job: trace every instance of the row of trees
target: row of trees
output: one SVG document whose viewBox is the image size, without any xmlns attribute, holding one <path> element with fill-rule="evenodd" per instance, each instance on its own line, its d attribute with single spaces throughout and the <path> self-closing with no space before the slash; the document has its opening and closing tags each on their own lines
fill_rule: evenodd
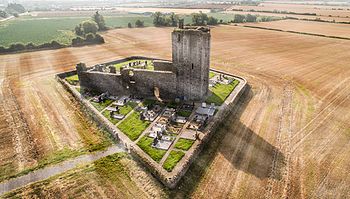
<svg viewBox="0 0 350 199">
<path fill-rule="evenodd" d="M 47 49 L 52 49 L 64 47 L 66 46 L 59 43 L 56 41 L 51 41 L 53 42 L 43 43 L 45 44 L 36 45 L 32 43 L 29 43 L 25 45 L 21 43 L 12 44 L 7 48 L 0 46 L 0 53 L 6 53 L 22 51 L 26 50 L 30 50 Z"/>
<path fill-rule="evenodd" d="M 96 44 L 105 43 L 104 39 L 101 35 L 97 34 L 98 31 L 107 30 L 104 20 L 103 16 L 97 12 L 93 15 L 91 20 L 84 21 L 75 27 L 75 32 L 77 36 L 76 38 L 72 39 L 71 46 L 79 46 L 91 44 Z M 56 41 L 50 42 L 38 45 L 31 43 L 25 45 L 20 43 L 12 44 L 7 48 L 0 46 L 0 53 L 5 53 L 23 51 L 27 50 L 50 49 L 66 47 L 68 46 L 61 44 Z"/>
<path fill-rule="evenodd" d="M 218 19 L 211 16 L 208 17 L 208 15 L 204 13 L 200 12 L 198 13 L 196 13 L 192 14 L 192 25 L 198 26 L 209 25 L 217 25 L 219 23 Z"/>
<path fill-rule="evenodd" d="M 158 27 L 163 26 L 170 26 L 174 27 L 177 26 L 179 18 L 175 13 L 165 14 L 164 14 L 160 12 L 156 12 L 152 15 L 153 19 L 153 22 L 154 26 Z"/>
<path fill-rule="evenodd" d="M 246 14 L 248 15 L 237 14 L 235 15 L 234 16 L 233 23 L 237 23 L 252 22 L 256 22 L 257 18 L 257 16 L 256 15 Z"/>
<path fill-rule="evenodd" d="M 137 21 L 136 19 L 135 26 L 135 27 L 140 28 L 144 27 L 144 21 L 142 21 L 138 19 Z M 129 21 L 128 26 L 128 28 L 132 28 L 133 26 Z"/>
<path fill-rule="evenodd" d="M 277 20 L 279 18 L 268 16 L 260 16 L 248 14 L 247 15 L 237 14 L 235 16 L 234 14 L 234 19 L 232 21 L 233 23 L 237 23 L 254 22 L 265 22 Z"/>
<path fill-rule="evenodd" d="M 153 19 L 153 22 L 154 26 L 158 27 L 162 26 L 166 26 L 173 27 L 177 26 L 179 20 L 179 16 L 174 13 L 166 14 L 164 14 L 160 12 L 156 12 L 152 15 Z M 192 23 L 191 25 L 199 26 L 206 25 L 216 25 L 223 22 L 222 21 L 222 20 L 219 21 L 218 19 L 201 12 L 197 13 L 195 13 L 191 15 L 192 19 Z"/>
</svg>

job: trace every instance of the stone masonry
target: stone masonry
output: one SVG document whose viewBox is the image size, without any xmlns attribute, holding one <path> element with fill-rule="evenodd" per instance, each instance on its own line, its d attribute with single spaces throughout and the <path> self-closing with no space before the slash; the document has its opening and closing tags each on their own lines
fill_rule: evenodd
<svg viewBox="0 0 350 199">
<path fill-rule="evenodd" d="M 210 64 L 210 32 L 209 28 L 201 27 L 183 27 L 182 24 L 179 28 L 175 28 L 172 34 L 172 61 L 153 61 L 154 70 L 139 69 L 128 67 L 121 68 L 120 73 L 112 69 L 105 66 L 99 65 L 89 70 L 84 63 L 79 63 L 76 68 L 80 83 L 82 89 L 100 92 L 108 92 L 112 95 L 130 95 L 136 97 L 153 97 L 156 89 L 162 99 L 172 99 L 179 98 L 183 100 L 200 101 L 204 100 L 208 94 L 209 66 Z"/>
</svg>

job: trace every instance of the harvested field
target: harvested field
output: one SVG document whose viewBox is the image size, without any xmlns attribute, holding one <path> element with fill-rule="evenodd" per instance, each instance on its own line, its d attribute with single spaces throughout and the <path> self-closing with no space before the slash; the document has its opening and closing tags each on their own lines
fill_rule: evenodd
<svg viewBox="0 0 350 199">
<path fill-rule="evenodd" d="M 313 14 L 313 13 L 319 16 L 328 16 L 339 17 L 343 18 L 350 17 L 350 7 L 334 6 L 310 5 L 290 4 L 284 4 L 266 3 L 262 3 L 258 6 L 233 6 L 229 9 L 242 9 L 245 11 L 249 10 L 262 11 L 270 11 L 272 12 L 276 10 L 279 11 L 284 11 L 298 13 L 306 13 Z M 340 9 L 342 10 L 337 10 Z"/>
<path fill-rule="evenodd" d="M 269 16 L 282 17 L 280 18 L 287 17 L 294 18 L 302 20 L 316 20 L 318 19 L 329 22 L 343 22 L 347 23 L 350 22 L 350 18 L 341 18 L 337 17 L 319 16 L 303 15 L 289 14 L 271 13 L 258 12 L 240 11 L 224 11 L 224 13 L 233 14 L 242 14 L 246 15 L 247 14 L 263 16 Z"/>
<path fill-rule="evenodd" d="M 350 25 L 346 24 L 342 24 L 326 23 L 307 21 L 293 20 L 283 20 L 279 21 L 268 22 L 256 23 L 248 23 L 243 25 L 248 25 L 258 27 L 277 29 L 287 31 L 293 31 L 298 32 L 315 34 L 319 34 L 327 36 L 334 36 L 348 38 L 350 39 Z"/>
<path fill-rule="evenodd" d="M 188 14 L 201 12 L 205 13 L 209 13 L 211 11 L 208 9 L 194 9 L 176 8 L 161 8 L 157 7 L 151 8 L 153 7 L 145 8 L 126 7 L 117 7 L 116 9 L 117 11 L 126 12 L 138 13 L 153 12 L 158 12 L 169 13 L 173 12 L 177 14 Z"/>
<path fill-rule="evenodd" d="M 349 143 L 350 115 L 350 41 L 246 28 L 238 26 L 220 26 L 212 29 L 212 40 L 211 63 L 212 67 L 246 77 L 251 87 L 242 100 L 236 113 L 227 118 L 211 143 L 191 168 L 175 192 L 169 192 L 171 197 L 191 196 L 195 198 L 272 198 L 344 198 L 349 197 L 350 181 L 349 169 L 350 163 Z M 15 111 L 10 113 L 1 108 L 1 115 L 10 114 L 15 120 L 17 112 L 23 119 L 20 126 L 3 120 L 1 124 L 1 142 L 9 144 L 1 152 L 6 159 L 1 159 L 1 165 L 13 161 L 15 165 L 28 164 L 36 157 L 34 152 L 38 151 L 39 156 L 62 146 L 79 147 L 84 143 L 77 127 L 85 123 L 76 116 L 78 112 L 68 95 L 54 79 L 54 73 L 72 69 L 79 60 L 89 64 L 110 61 L 127 56 L 138 55 L 169 59 L 171 55 L 170 34 L 172 28 L 144 28 L 137 31 L 120 29 L 107 32 L 104 36 L 107 43 L 103 45 L 8 55 L 0 56 L 0 76 L 2 80 L 0 99 L 6 99 L 16 105 Z M 152 181 L 142 181 L 156 190 L 163 188 Z M 25 139 L 18 139 L 12 129 L 17 129 Z M 20 157 L 32 157 L 25 154 L 32 154 L 33 158 L 24 161 Z M 7 107 L 9 103 L 3 103 L 1 107 Z M 56 186 L 60 186 L 64 182 L 58 181 Z M 12 96 L 6 89 L 12 90 Z M 141 177 L 135 181 L 148 178 Z M 59 124 L 54 117 L 59 118 Z M 40 126 L 37 120 L 44 124 Z"/>
</svg>

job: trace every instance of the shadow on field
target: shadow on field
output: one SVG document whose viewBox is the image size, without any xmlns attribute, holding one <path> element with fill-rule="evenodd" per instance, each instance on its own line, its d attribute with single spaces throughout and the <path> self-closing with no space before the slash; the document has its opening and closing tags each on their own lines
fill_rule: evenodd
<svg viewBox="0 0 350 199">
<path fill-rule="evenodd" d="M 251 174 L 260 179 L 271 178 L 278 180 L 282 178 L 281 172 L 281 168 L 285 162 L 285 158 L 283 154 L 277 148 L 266 141 L 242 123 L 238 122 L 234 128 L 237 129 L 233 132 L 233 139 L 228 141 L 229 145 L 228 147 L 222 146 L 219 151 L 235 168 L 249 174 Z M 274 156 L 276 156 L 276 168 L 270 177 L 271 168 L 273 163 Z"/>
<path fill-rule="evenodd" d="M 254 95 L 249 85 L 247 85 L 247 88 L 239 100 L 238 103 L 227 118 L 225 123 L 222 124 L 209 142 L 204 147 L 202 151 L 195 161 L 194 161 L 185 175 L 174 190 L 168 190 L 168 198 L 188 198 L 195 190 L 206 171 L 211 164 L 217 154 L 218 153 L 222 153 L 226 159 L 230 161 L 235 168 L 254 175 L 260 178 L 267 178 L 271 167 L 271 165 L 275 149 L 282 162 L 284 158 L 283 154 L 243 124 L 239 122 L 239 120 L 247 105 Z M 232 152 L 225 152 L 218 148 L 223 144 L 225 136 L 231 130 L 233 123 L 236 129 L 243 129 L 238 132 L 230 132 L 236 135 L 232 143 L 242 141 L 248 144 L 241 145 L 243 149 L 233 148 L 231 143 Z M 251 145 L 252 143 L 252 157 L 250 159 L 248 166 L 244 166 L 242 161 L 246 153 L 245 149 Z M 280 178 L 280 172 L 277 172 L 277 178 Z M 233 152 L 237 150 L 241 152 Z"/>
</svg>

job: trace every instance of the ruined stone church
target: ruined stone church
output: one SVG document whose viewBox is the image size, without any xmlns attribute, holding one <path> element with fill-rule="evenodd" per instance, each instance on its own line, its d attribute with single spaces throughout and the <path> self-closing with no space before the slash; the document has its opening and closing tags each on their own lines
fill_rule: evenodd
<svg viewBox="0 0 350 199">
<path fill-rule="evenodd" d="M 181 23 L 172 33 L 172 61 L 153 60 L 154 70 L 141 69 L 129 67 L 122 67 L 119 74 L 112 66 L 107 72 L 103 67 L 95 67 L 88 69 L 85 64 L 81 63 L 77 64 L 77 71 L 81 88 L 87 90 L 102 92 L 108 92 L 112 95 L 120 96 L 121 95 L 128 95 L 145 98 L 154 96 L 156 91 L 161 99 L 173 99 L 178 98 L 183 100 L 198 101 L 205 100 L 208 94 L 209 68 L 210 62 L 210 29 L 205 27 L 184 27 Z"/>
</svg>

